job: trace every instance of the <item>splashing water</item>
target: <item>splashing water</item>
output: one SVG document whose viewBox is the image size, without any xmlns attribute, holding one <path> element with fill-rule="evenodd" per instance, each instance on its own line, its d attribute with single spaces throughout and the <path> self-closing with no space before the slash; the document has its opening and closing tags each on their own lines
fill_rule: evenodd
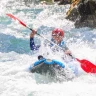
<svg viewBox="0 0 96 96">
<path fill-rule="evenodd" d="M 28 67 L 32 64 L 37 60 L 37 56 L 40 54 L 46 53 L 46 50 L 43 45 L 39 52 L 37 52 L 33 53 L 30 49 L 29 44 L 29 37 L 30 31 L 19 24 L 13 21 L 13 20 L 6 16 L 6 13 L 11 13 L 17 17 L 25 23 L 32 28 L 36 29 L 41 34 L 45 37 L 51 39 L 51 31 L 55 28 L 61 28 L 66 31 L 65 32 L 65 40 L 67 45 L 72 52 L 75 57 L 82 59 L 87 59 L 93 63 L 96 64 L 96 29 L 84 28 L 77 29 L 74 27 L 74 23 L 69 21 L 65 19 L 65 14 L 68 9 L 69 6 L 62 6 L 48 5 L 44 6 L 40 5 L 29 5 L 32 7 L 29 7 L 25 6 L 24 2 L 22 1 L 21 5 L 17 0 L 16 1 L 12 0 L 1 0 L 0 3 L 0 30 L 0 81 L 0 96 L 43 96 L 41 95 L 48 96 L 65 96 L 63 95 L 70 96 L 96 96 L 96 91 L 95 93 L 96 85 L 96 78 L 95 74 L 87 74 L 85 73 L 71 80 L 62 82 L 63 83 L 57 82 L 46 83 L 49 78 L 41 76 L 38 74 L 33 74 L 29 72 L 28 71 Z M 50 50 L 50 49 L 47 48 L 50 53 L 48 58 L 52 57 L 58 60 L 62 60 L 60 58 L 60 54 L 56 53 L 59 55 L 53 55 Z M 45 41 L 41 38 L 36 36 L 36 43 L 39 44 Z M 50 80 L 52 80 L 51 77 Z"/>
</svg>

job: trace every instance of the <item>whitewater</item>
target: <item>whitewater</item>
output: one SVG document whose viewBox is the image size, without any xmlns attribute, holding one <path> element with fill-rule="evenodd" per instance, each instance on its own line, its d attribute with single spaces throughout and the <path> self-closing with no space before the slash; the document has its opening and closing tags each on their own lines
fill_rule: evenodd
<svg viewBox="0 0 96 96">
<path fill-rule="evenodd" d="M 96 29 L 89 28 L 87 27 L 76 29 L 73 22 L 70 21 L 65 19 L 66 13 L 69 7 L 69 5 L 64 6 L 50 5 L 43 5 L 45 6 L 39 5 L 35 5 L 32 3 L 27 6 L 25 4 L 22 0 L 20 1 L 16 0 L 1 0 L 0 3 L 0 33 L 0 96 L 96 96 L 96 76 L 95 74 L 91 74 L 83 73 L 71 80 L 60 82 L 54 82 L 46 83 L 47 79 L 47 78 L 37 74 L 30 73 L 28 70 L 29 66 L 34 63 L 37 59 L 37 56 L 41 54 L 46 53 L 46 49 L 44 49 L 44 45 L 42 48 L 40 52 L 35 52 L 35 53 L 30 50 L 29 41 L 30 30 L 29 30 L 7 16 L 5 14 L 10 13 L 17 17 L 21 20 L 27 25 L 31 28 L 32 28 L 39 31 L 37 32 L 42 35 L 46 38 L 50 40 L 51 36 L 51 33 L 52 29 L 57 28 L 62 28 L 65 32 L 65 40 L 67 45 L 72 52 L 75 58 L 76 57 L 80 59 L 86 59 L 90 61 L 95 64 L 96 64 Z M 36 36 L 36 43 L 38 44 L 43 43 L 41 42 L 45 40 L 44 39 L 39 37 L 40 36 Z M 56 58 L 56 59 L 60 57 L 59 54 L 57 57 L 55 54 L 54 58 Z M 50 53 L 49 58 L 52 58 Z"/>
</svg>

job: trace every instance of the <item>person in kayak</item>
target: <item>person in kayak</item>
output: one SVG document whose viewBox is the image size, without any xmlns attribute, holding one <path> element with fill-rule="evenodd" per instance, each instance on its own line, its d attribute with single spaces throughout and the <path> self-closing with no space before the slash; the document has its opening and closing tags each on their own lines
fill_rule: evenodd
<svg viewBox="0 0 96 96">
<path fill-rule="evenodd" d="M 50 43 L 50 47 L 54 46 L 54 44 L 53 43 L 54 43 L 58 45 L 59 46 L 63 49 L 65 54 L 70 55 L 71 53 L 71 52 L 67 46 L 66 45 L 63 39 L 64 37 L 64 31 L 61 29 L 56 28 L 56 30 L 55 28 L 52 32 L 52 36 L 51 41 L 54 42 L 52 43 Z M 40 46 L 41 45 L 37 45 L 37 47 L 34 42 L 34 37 L 37 32 L 38 31 L 32 30 L 31 34 L 30 35 L 30 46 L 31 50 L 34 50 L 32 51 L 37 50 L 38 50 Z"/>
<path fill-rule="evenodd" d="M 51 35 L 52 37 L 50 41 L 54 43 L 50 43 L 49 46 L 52 50 L 54 52 L 53 48 L 54 49 L 57 48 L 56 52 L 57 50 L 58 52 L 58 47 L 54 46 L 55 44 L 59 46 L 61 46 L 59 47 L 63 49 L 59 49 L 63 51 L 64 51 L 64 55 L 67 54 L 67 55 L 71 55 L 71 51 L 69 49 L 66 45 L 63 39 L 64 39 L 64 31 L 61 29 L 56 28 L 56 29 L 53 30 Z M 47 66 L 54 66 L 51 68 L 55 68 L 55 66 L 58 70 L 59 68 L 60 66 L 60 69 L 65 68 L 68 68 L 66 67 L 65 67 L 65 63 L 63 62 L 64 63 L 57 61 L 55 63 L 49 64 L 45 64 L 45 62 L 43 62 L 41 63 L 45 65 L 43 67 L 45 68 L 41 68 L 40 65 L 38 70 L 38 68 L 36 66 L 38 72 L 39 69 L 40 69 L 39 74 L 40 72 L 43 73 L 41 71 L 46 69 L 47 70 L 48 70 Z M 39 49 L 41 45 L 35 45 L 34 40 L 34 36 L 36 35 L 37 31 L 33 30 L 32 31 L 30 34 L 30 46 L 31 50 L 36 51 L 34 50 L 39 50 Z M 68 70 L 72 69 L 70 70 L 75 74 L 79 73 L 78 72 L 77 70 L 78 70 L 76 65 L 75 67 L 75 63 L 73 66 L 73 63 L 68 63 L 68 67 L 69 67 Z M 46 58 L 41 55 L 38 56 L 38 61 L 37 61 L 33 64 L 38 64 L 36 65 L 42 64 L 37 62 L 41 62 L 44 58 L 47 60 Z M 68 60 L 64 57 L 66 56 L 62 57 L 64 56 L 60 57 L 66 62 Z M 35 72 L 37 71 L 35 71 L 33 70 L 31 66 L 30 68 L 32 73 L 32 69 L 34 73 Z M 55 59 L 51 60 L 49 61 L 55 61 L 53 60 Z M 58 66 L 59 64 L 59 67 Z M 49 68 L 50 70 L 50 67 Z"/>
</svg>

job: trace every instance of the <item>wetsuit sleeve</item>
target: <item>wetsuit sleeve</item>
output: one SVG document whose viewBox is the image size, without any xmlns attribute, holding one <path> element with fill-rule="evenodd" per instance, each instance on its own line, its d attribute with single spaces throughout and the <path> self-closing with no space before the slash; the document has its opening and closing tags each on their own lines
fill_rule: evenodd
<svg viewBox="0 0 96 96">
<path fill-rule="evenodd" d="M 30 49 L 36 51 L 34 50 L 38 50 L 40 46 L 40 45 L 35 46 L 34 39 L 35 38 L 30 38 Z"/>
</svg>

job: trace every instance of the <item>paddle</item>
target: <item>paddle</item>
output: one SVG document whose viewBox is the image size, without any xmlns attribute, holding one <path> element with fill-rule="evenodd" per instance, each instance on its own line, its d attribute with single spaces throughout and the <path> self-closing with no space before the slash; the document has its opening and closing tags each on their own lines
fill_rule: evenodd
<svg viewBox="0 0 96 96">
<path fill-rule="evenodd" d="M 16 20 L 22 25 L 32 31 L 34 29 L 30 28 L 20 20 L 11 14 L 5 14 L 8 16 L 14 19 L 15 20 Z M 36 33 L 38 35 L 42 37 L 40 34 Z"/>
<path fill-rule="evenodd" d="M 82 60 L 77 59 L 79 58 L 74 58 L 79 62 L 80 62 L 81 67 L 85 72 L 90 73 L 96 73 L 96 65 L 95 65 L 89 61 L 84 59 Z M 20 20 L 11 14 L 5 14 L 8 16 L 14 19 L 15 20 L 17 20 L 20 24 L 29 29 L 32 31 L 32 29 L 27 26 L 25 25 L 27 24 L 25 24 Z M 55 44 L 57 47 L 58 45 L 45 38 L 45 37 L 37 33 L 35 34 L 40 35 L 38 36 L 42 37 L 53 44 Z M 60 46 L 60 48 L 61 48 L 61 47 Z"/>
</svg>

